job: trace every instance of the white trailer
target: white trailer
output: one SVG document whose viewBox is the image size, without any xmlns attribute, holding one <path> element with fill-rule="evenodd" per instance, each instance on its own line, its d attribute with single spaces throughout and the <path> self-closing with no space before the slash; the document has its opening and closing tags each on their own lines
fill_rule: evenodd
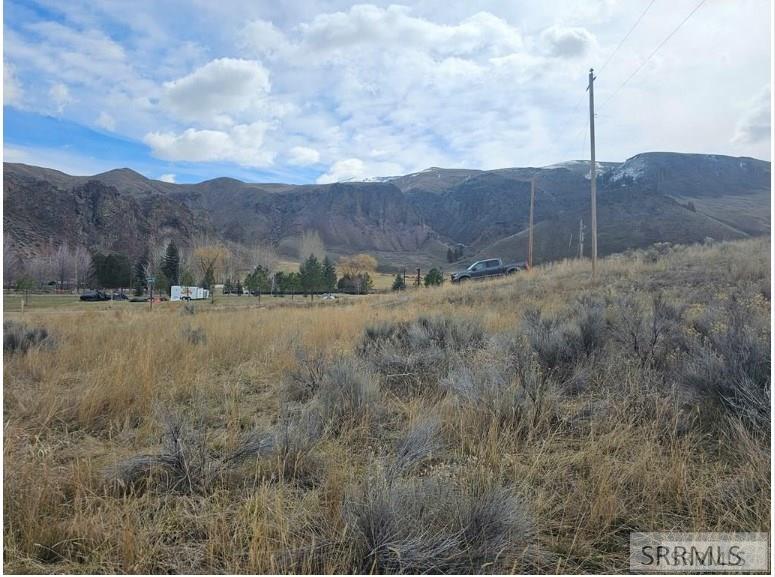
<svg viewBox="0 0 775 577">
<path fill-rule="evenodd" d="M 210 292 L 200 287 L 192 287 L 175 285 L 171 287 L 171 301 L 192 300 L 200 300 L 208 298 Z"/>
</svg>

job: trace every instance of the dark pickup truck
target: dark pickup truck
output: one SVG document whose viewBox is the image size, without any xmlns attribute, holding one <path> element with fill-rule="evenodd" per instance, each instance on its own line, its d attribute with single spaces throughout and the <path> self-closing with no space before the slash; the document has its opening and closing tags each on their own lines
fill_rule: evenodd
<svg viewBox="0 0 775 577">
<path fill-rule="evenodd" d="M 451 274 L 451 281 L 454 283 L 467 281 L 471 279 L 477 279 L 511 274 L 527 268 L 525 263 L 513 263 L 504 265 L 501 259 L 490 259 L 477 261 L 464 270 L 457 272 Z"/>
</svg>

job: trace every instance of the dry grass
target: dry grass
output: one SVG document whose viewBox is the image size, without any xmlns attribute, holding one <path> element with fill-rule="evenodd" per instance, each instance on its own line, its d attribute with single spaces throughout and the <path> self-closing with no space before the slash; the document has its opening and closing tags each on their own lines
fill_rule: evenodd
<svg viewBox="0 0 775 577">
<path fill-rule="evenodd" d="M 45 328 L 56 347 L 31 346 L 23 353 L 4 354 L 4 559 L 6 572 L 208 572 L 261 573 L 436 572 L 620 572 L 626 569 L 630 530 L 770 531 L 769 389 L 769 243 L 762 239 L 704 247 L 684 247 L 604 259 L 598 284 L 590 281 L 587 262 L 562 262 L 503 280 L 318 303 L 273 299 L 261 307 L 196 304 L 196 314 L 179 314 L 179 306 L 95 308 L 24 312 L 28 328 Z"/>
</svg>

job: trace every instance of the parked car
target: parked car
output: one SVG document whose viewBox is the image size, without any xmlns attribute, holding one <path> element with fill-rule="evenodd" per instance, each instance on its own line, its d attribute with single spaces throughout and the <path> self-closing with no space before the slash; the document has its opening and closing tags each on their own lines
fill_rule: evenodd
<svg viewBox="0 0 775 577">
<path fill-rule="evenodd" d="M 525 263 L 512 263 L 504 265 L 501 259 L 488 259 L 475 262 L 466 269 L 462 271 L 455 272 L 451 274 L 451 280 L 453 283 L 462 282 L 473 279 L 477 279 L 512 274 L 526 268 Z"/>
<path fill-rule="evenodd" d="M 112 300 L 128 300 L 129 298 L 126 294 L 122 293 L 113 293 L 112 298 Z"/>
<path fill-rule="evenodd" d="M 107 301 L 111 300 L 111 296 L 102 291 L 97 290 L 91 291 L 85 293 L 80 296 L 80 301 L 93 302 Z"/>
</svg>

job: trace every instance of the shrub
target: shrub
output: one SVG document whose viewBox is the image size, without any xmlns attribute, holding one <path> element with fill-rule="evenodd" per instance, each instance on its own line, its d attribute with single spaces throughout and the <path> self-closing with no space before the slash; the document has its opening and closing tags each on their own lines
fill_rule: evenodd
<svg viewBox="0 0 775 577">
<path fill-rule="evenodd" d="M 192 328 L 187 326 L 182 329 L 182 336 L 191 344 L 195 345 L 202 344 L 206 344 L 207 340 L 206 331 L 202 328 Z"/>
<path fill-rule="evenodd" d="M 548 371 L 566 372 L 575 360 L 577 355 L 574 345 L 576 339 L 570 334 L 567 326 L 555 317 L 544 317 L 538 308 L 529 308 L 523 314 L 522 329 L 532 350 L 536 353 L 541 366 Z"/>
<path fill-rule="evenodd" d="M 729 412 L 754 429 L 769 434 L 771 385 L 770 378 L 770 341 L 769 328 L 766 322 L 755 309 L 746 305 L 740 295 L 733 295 L 723 306 L 712 308 L 702 317 L 695 322 L 693 328 L 699 335 L 699 339 L 692 348 L 684 365 L 683 378 L 685 383 L 703 395 L 716 401 Z"/>
<path fill-rule="evenodd" d="M 195 306 L 190 302 L 185 302 L 181 308 L 180 310 L 180 314 L 185 316 L 188 315 L 194 315 L 196 312 Z"/>
<path fill-rule="evenodd" d="M 38 327 L 30 328 L 26 324 L 13 321 L 4 321 L 3 325 L 4 333 L 4 352 L 11 353 L 26 353 L 30 348 L 40 346 L 53 346 L 53 341 L 48 332 L 44 327 Z"/>
<path fill-rule="evenodd" d="M 107 480 L 120 489 L 137 492 L 149 488 L 187 494 L 200 494 L 208 492 L 216 481 L 248 459 L 272 454 L 276 449 L 276 435 L 254 431 L 244 436 L 234 450 L 212 453 L 207 446 L 207 431 L 202 423 L 182 414 L 163 416 L 162 448 L 160 452 L 135 456 L 120 462 L 106 471 Z"/>
<path fill-rule="evenodd" d="M 628 352 L 633 354 L 641 366 L 654 366 L 663 369 L 667 368 L 668 352 L 685 347 L 681 338 L 682 328 L 683 309 L 675 306 L 668 302 L 660 295 L 654 296 L 648 309 L 631 297 L 621 297 L 616 303 L 612 319 L 608 324 L 612 337 Z"/>
<path fill-rule="evenodd" d="M 441 443 L 439 438 L 440 420 L 435 416 L 414 422 L 403 437 L 399 439 L 396 445 L 396 453 L 395 458 L 387 474 L 392 477 L 409 471 L 427 459 L 440 449 Z"/>
<path fill-rule="evenodd" d="M 285 399 L 291 401 L 305 402 L 314 396 L 319 388 L 327 367 L 327 361 L 324 355 L 318 351 L 311 352 L 303 347 L 297 347 L 295 351 L 297 365 L 290 373 L 283 392 Z"/>
<path fill-rule="evenodd" d="M 606 306 L 604 302 L 588 295 L 584 295 L 577 300 L 575 317 L 576 347 L 584 354 L 588 356 L 592 354 L 604 345 L 606 338 Z"/>
<path fill-rule="evenodd" d="M 452 368 L 442 382 L 443 388 L 467 404 L 475 411 L 482 413 L 508 427 L 517 427 L 521 425 L 534 428 L 542 416 L 547 405 L 547 397 L 551 389 L 551 383 L 548 377 L 542 370 L 532 351 L 520 340 L 512 340 L 508 335 L 496 340 L 494 345 L 502 357 L 495 357 L 475 365 L 461 364 Z"/>
<path fill-rule="evenodd" d="M 424 278 L 424 284 L 426 287 L 433 286 L 440 286 L 444 281 L 443 275 L 440 270 L 436 268 L 431 268 Z"/>
<path fill-rule="evenodd" d="M 353 531 L 356 571 L 362 573 L 413 573 L 418 574 L 503 572 L 510 570 L 525 558 L 525 551 L 530 550 L 534 537 L 533 525 L 520 498 L 511 490 L 490 484 L 473 481 L 457 487 L 449 478 L 397 483 L 378 477 L 366 481 L 363 486 L 344 503 L 345 516 Z"/>
<path fill-rule="evenodd" d="M 321 380 L 315 400 L 324 423 L 336 431 L 364 416 L 372 406 L 376 403 L 378 395 L 378 386 L 374 377 L 362 363 L 353 358 L 345 357 L 337 361 L 327 368 Z"/>
<path fill-rule="evenodd" d="M 477 322 L 447 317 L 421 317 L 414 321 L 371 326 L 367 328 L 357 350 L 359 355 L 370 363 L 383 377 L 385 385 L 394 392 L 402 395 L 436 391 L 439 379 L 447 372 L 451 361 L 483 347 L 485 343 L 485 332 Z"/>
</svg>

